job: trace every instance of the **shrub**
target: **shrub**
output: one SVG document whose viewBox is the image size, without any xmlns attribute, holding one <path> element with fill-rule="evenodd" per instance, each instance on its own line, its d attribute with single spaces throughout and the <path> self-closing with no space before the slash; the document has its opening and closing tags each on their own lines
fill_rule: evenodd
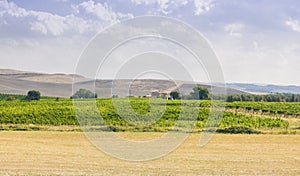
<svg viewBox="0 0 300 176">
<path fill-rule="evenodd" d="M 35 90 L 32 90 L 28 91 L 26 98 L 26 100 L 30 100 L 28 101 L 35 100 L 40 100 L 40 92 Z"/>
<path fill-rule="evenodd" d="M 90 98 L 97 98 L 97 94 L 92 92 L 89 90 L 83 89 L 79 89 L 74 95 L 69 98 L 74 99 L 83 98 L 81 99 Z"/>
<path fill-rule="evenodd" d="M 9 101 L 14 101 L 15 99 L 16 98 L 12 96 L 8 96 L 6 100 Z"/>
<path fill-rule="evenodd" d="M 238 134 L 259 134 L 262 132 L 255 130 L 251 129 L 251 128 L 240 126 L 235 126 L 231 127 L 222 129 L 218 129 L 217 132 L 219 133 L 223 133 Z"/>
</svg>

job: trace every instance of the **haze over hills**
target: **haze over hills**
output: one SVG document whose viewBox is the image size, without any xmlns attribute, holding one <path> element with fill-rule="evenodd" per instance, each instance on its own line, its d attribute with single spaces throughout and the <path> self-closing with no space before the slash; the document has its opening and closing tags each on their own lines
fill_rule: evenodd
<svg viewBox="0 0 300 176">
<path fill-rule="evenodd" d="M 154 91 L 170 92 L 177 89 L 181 91 L 184 94 L 188 94 L 196 84 L 186 81 L 177 81 L 177 85 L 173 82 L 169 80 L 145 79 L 141 79 L 133 81 L 131 80 L 92 80 L 79 75 L 69 74 L 51 74 L 39 73 L 24 71 L 20 71 L 8 69 L 0 69 L 0 93 L 13 94 L 26 94 L 30 89 L 39 90 L 43 96 L 70 97 L 72 94 L 72 85 L 74 77 L 76 81 L 76 88 L 83 88 L 90 89 L 91 85 L 95 84 L 95 91 L 99 97 L 111 97 L 112 94 L 116 93 L 120 96 L 126 96 L 128 91 L 128 86 L 130 89 L 130 95 L 137 96 L 142 96 Z M 226 90 L 228 94 L 246 94 L 250 92 L 263 93 L 291 93 L 300 94 L 300 86 L 279 86 L 273 85 L 263 86 L 252 84 L 241 84 L 237 83 L 231 84 L 227 84 L 227 88 L 219 86 L 217 87 L 202 83 L 197 83 L 197 85 L 209 88 L 209 89 L 213 88 L 216 93 L 221 93 Z M 114 87 L 116 91 L 112 91 L 111 87 Z"/>
<path fill-rule="evenodd" d="M 230 88 L 237 89 L 244 91 L 255 93 L 267 94 L 272 93 L 283 93 L 296 94 L 300 94 L 300 86 L 292 85 L 283 86 L 279 85 L 267 84 L 256 84 L 238 83 L 227 83 L 226 86 Z"/>
</svg>

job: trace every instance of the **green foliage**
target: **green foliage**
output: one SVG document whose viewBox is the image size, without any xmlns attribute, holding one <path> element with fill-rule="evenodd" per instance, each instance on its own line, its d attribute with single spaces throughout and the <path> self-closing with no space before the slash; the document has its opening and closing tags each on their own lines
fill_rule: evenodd
<svg viewBox="0 0 300 176">
<path fill-rule="evenodd" d="M 39 91 L 35 90 L 32 90 L 28 91 L 26 98 L 26 100 L 30 101 L 33 100 L 40 100 L 41 95 Z"/>
<path fill-rule="evenodd" d="M 241 126 L 251 128 L 267 128 L 271 129 L 276 128 L 280 128 L 287 129 L 289 125 L 289 123 L 279 118 L 273 118 L 257 117 L 255 116 L 253 117 L 249 115 L 232 113 L 233 112 L 224 112 L 224 116 L 221 121 L 220 128 L 225 128 L 235 126 Z"/>
<path fill-rule="evenodd" d="M 26 124 L 49 125 L 78 125 L 78 123 L 73 110 L 73 106 L 72 101 L 61 101 L 57 102 L 53 100 L 44 100 L 42 101 L 16 101 L 8 102 L 0 101 L 0 124 Z"/>
<path fill-rule="evenodd" d="M 118 95 L 112 95 L 112 98 L 118 98 Z"/>
<path fill-rule="evenodd" d="M 238 134 L 260 134 L 261 132 L 250 128 L 248 127 L 238 126 L 235 126 L 231 127 L 222 129 L 218 129 L 217 132 L 219 133 L 223 133 Z"/>
<path fill-rule="evenodd" d="M 13 96 L 8 96 L 6 100 L 9 101 L 14 101 L 15 99 L 15 97 Z"/>
<path fill-rule="evenodd" d="M 171 97 L 175 100 L 180 99 L 180 93 L 177 91 L 172 91 L 170 94 Z"/>
<path fill-rule="evenodd" d="M 79 99 L 77 98 L 82 99 L 93 98 L 97 98 L 97 94 L 92 92 L 89 90 L 83 89 L 79 89 L 72 97 L 71 95 L 71 99 Z"/>
<path fill-rule="evenodd" d="M 226 103 L 226 108 L 237 109 L 242 109 L 245 111 L 253 111 L 259 114 L 271 114 L 276 116 L 277 115 L 283 115 L 300 116 L 300 103 L 296 102 L 232 102 L 230 103 Z"/>
<path fill-rule="evenodd" d="M 190 95 L 185 97 L 187 99 L 202 100 L 206 100 L 210 99 L 210 95 L 208 89 L 204 87 L 194 87 L 192 93 L 191 91 Z"/>
<path fill-rule="evenodd" d="M 6 100 L 5 101 L 19 100 L 23 100 L 27 97 L 25 95 L 21 95 L 9 94 L 0 94 L 0 101 Z"/>
</svg>

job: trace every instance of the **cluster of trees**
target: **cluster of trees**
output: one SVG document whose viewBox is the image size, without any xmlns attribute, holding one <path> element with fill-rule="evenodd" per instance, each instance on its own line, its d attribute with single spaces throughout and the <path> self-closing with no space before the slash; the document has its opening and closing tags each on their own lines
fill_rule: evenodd
<svg viewBox="0 0 300 176">
<path fill-rule="evenodd" d="M 210 99 L 210 95 L 208 89 L 204 87 L 194 87 L 192 93 L 191 91 L 189 95 L 182 95 L 182 97 L 178 91 L 172 91 L 170 94 L 171 97 L 176 100 L 177 99 L 185 99 L 190 100 L 188 99 L 197 100 L 208 100 Z"/>
<path fill-rule="evenodd" d="M 244 101 L 261 102 L 300 102 L 300 95 L 298 94 L 273 94 L 261 95 L 245 94 L 239 95 L 235 94 L 237 95 L 213 95 L 212 98 L 218 100 L 224 100 L 228 102 L 240 101 Z"/>
<path fill-rule="evenodd" d="M 184 97 L 184 99 L 188 99 L 201 100 L 206 100 L 210 99 L 210 95 L 208 89 L 204 87 L 194 87 L 192 92 L 188 96 Z"/>
<path fill-rule="evenodd" d="M 181 99 L 180 93 L 177 91 L 172 91 L 170 94 L 170 97 L 171 95 L 172 99 L 177 100 L 177 99 Z"/>
<path fill-rule="evenodd" d="M 70 97 L 72 99 L 80 99 L 93 98 L 97 98 L 98 96 L 97 94 L 92 92 L 89 90 L 83 89 L 79 89 L 75 94 Z"/>
</svg>

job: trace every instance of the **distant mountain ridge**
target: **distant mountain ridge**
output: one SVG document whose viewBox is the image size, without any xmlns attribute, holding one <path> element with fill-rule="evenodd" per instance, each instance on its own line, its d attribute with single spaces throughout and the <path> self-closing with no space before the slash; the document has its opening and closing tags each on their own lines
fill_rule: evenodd
<svg viewBox="0 0 300 176">
<path fill-rule="evenodd" d="M 226 87 L 240 90 L 253 93 L 267 94 L 274 93 L 283 93 L 296 94 L 300 94 L 300 86 L 293 85 L 289 85 L 285 86 L 279 85 L 266 84 L 266 85 L 255 84 L 237 83 L 228 83 L 227 82 Z"/>
<path fill-rule="evenodd" d="M 214 89 L 216 93 L 222 93 L 227 90 L 227 94 L 249 94 L 249 92 L 262 93 L 272 93 L 276 92 L 283 93 L 293 93 L 300 94 L 300 86 L 277 86 L 273 85 L 264 87 L 253 84 L 248 84 L 232 83 L 225 85 L 228 87 L 217 86 L 213 86 L 203 83 L 192 83 L 188 81 L 177 81 L 178 86 L 173 82 L 169 80 L 147 79 L 138 79 L 131 83 L 131 80 L 95 80 L 89 79 L 79 75 L 69 74 L 63 74 L 59 73 L 55 74 L 40 73 L 7 69 L 0 69 L 0 93 L 13 94 L 26 94 L 28 90 L 39 90 L 43 96 L 66 97 L 70 97 L 72 94 L 72 84 L 75 77 L 77 87 L 89 89 L 92 82 L 95 86 L 95 91 L 99 97 L 111 97 L 112 93 L 111 89 L 113 85 L 116 85 L 124 90 L 119 91 L 121 97 L 127 95 L 128 89 L 128 85 L 130 85 L 130 94 L 134 96 L 142 96 L 156 90 L 167 92 L 171 92 L 173 90 L 180 90 L 183 94 L 187 94 L 192 91 L 193 86 L 197 85 Z"/>
</svg>

